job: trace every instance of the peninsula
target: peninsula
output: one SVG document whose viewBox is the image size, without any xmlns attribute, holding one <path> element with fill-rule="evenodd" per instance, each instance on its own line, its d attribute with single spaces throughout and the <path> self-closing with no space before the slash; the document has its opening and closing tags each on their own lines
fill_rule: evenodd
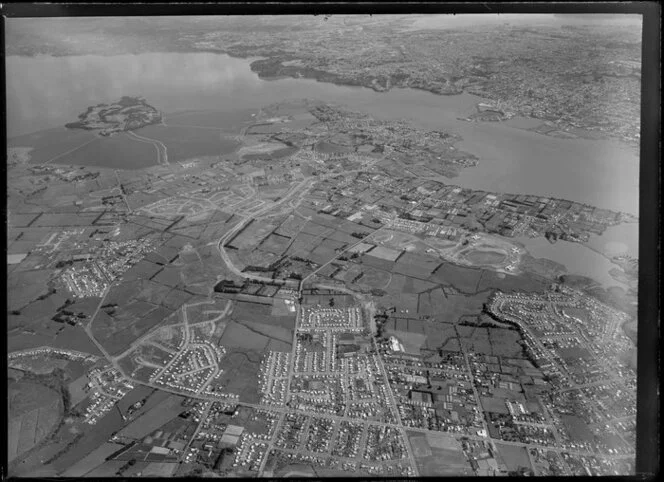
<svg viewBox="0 0 664 482">
<path fill-rule="evenodd" d="M 99 130 L 100 135 L 108 136 L 118 132 L 135 130 L 148 125 L 161 122 L 161 113 L 155 108 L 147 103 L 143 97 L 134 97 L 124 96 L 118 101 L 111 104 L 105 104 L 101 103 L 90 107 L 83 113 L 78 116 L 79 121 L 66 124 L 65 127 L 73 129 Z"/>
</svg>

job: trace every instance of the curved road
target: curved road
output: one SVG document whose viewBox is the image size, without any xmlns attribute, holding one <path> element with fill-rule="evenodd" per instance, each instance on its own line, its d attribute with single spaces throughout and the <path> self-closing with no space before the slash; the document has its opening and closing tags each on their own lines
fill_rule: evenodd
<svg viewBox="0 0 664 482">
<path fill-rule="evenodd" d="M 138 141 L 150 143 L 157 149 L 158 163 L 159 164 L 169 165 L 167 147 L 160 141 L 142 136 L 139 135 L 132 131 L 126 131 L 127 135 L 133 138 Z M 162 148 L 163 150 L 163 157 L 162 154 Z"/>
</svg>

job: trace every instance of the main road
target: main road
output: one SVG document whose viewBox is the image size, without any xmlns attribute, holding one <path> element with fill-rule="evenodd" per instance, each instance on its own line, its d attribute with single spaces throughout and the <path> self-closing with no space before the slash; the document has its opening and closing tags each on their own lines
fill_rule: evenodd
<svg viewBox="0 0 664 482">
<path fill-rule="evenodd" d="M 309 189 L 308 184 L 315 180 L 314 178 L 307 178 L 289 189 L 285 196 L 278 201 L 258 211 L 252 216 L 248 216 L 243 219 L 235 226 L 223 236 L 220 239 L 217 244 L 222 259 L 226 265 L 233 273 L 242 278 L 272 283 L 282 284 L 287 284 L 289 280 L 276 279 L 245 273 L 241 271 L 233 264 L 224 248 L 224 244 L 230 240 L 233 236 L 239 232 L 252 220 L 268 212 L 278 206 L 290 200 L 293 195 L 297 193 L 301 195 Z"/>
<path fill-rule="evenodd" d="M 411 466 L 416 477 L 418 475 L 418 471 L 416 462 L 409 439 L 405 430 L 394 395 L 390 386 L 386 370 L 375 340 L 375 336 L 371 336 L 372 342 L 377 358 L 379 362 L 381 371 L 383 375 L 386 392 L 388 393 L 392 409 L 397 420 L 398 426 L 401 432 Z"/>
</svg>

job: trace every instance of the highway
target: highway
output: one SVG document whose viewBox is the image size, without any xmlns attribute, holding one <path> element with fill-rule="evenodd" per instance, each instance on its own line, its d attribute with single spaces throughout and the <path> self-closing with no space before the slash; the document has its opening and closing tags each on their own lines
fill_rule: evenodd
<svg viewBox="0 0 664 482">
<path fill-rule="evenodd" d="M 230 240 L 234 235 L 242 230 L 254 217 L 258 217 L 268 212 L 276 207 L 288 201 L 296 194 L 306 193 L 310 186 L 305 189 L 306 184 L 311 183 L 313 178 L 307 178 L 294 186 L 277 202 L 269 205 L 256 212 L 253 217 L 246 217 L 243 219 L 220 239 L 217 244 L 221 256 L 225 264 L 233 273 L 242 278 L 266 282 L 281 284 L 288 284 L 287 280 L 274 279 L 257 275 L 245 273 L 235 267 L 224 248 L 224 244 Z"/>
<path fill-rule="evenodd" d="M 139 135 L 132 131 L 124 131 L 128 136 L 138 141 L 150 143 L 156 147 L 157 153 L 157 164 L 169 165 L 167 147 L 160 141 L 142 136 Z M 161 154 L 163 149 L 163 155 Z"/>
</svg>

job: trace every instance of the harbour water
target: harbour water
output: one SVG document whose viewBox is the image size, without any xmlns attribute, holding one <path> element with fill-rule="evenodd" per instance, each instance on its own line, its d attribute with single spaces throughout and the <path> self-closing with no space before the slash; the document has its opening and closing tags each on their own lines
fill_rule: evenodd
<svg viewBox="0 0 664 482">
<path fill-rule="evenodd" d="M 614 279 L 609 273 L 610 269 L 618 268 L 607 257 L 581 244 L 559 240 L 552 244 L 543 237 L 535 238 L 519 237 L 515 240 L 524 245 L 529 254 L 535 258 L 546 258 L 566 266 L 569 274 L 578 275 L 589 277 L 600 283 L 605 288 L 618 286 L 627 290 L 630 286 Z"/>
<path fill-rule="evenodd" d="M 607 228 L 601 236 L 592 235 L 587 245 L 593 249 L 610 257 L 612 256 L 625 254 L 638 259 L 639 253 L 639 248 L 638 244 L 639 238 L 639 228 L 638 223 L 627 223 Z"/>
</svg>

